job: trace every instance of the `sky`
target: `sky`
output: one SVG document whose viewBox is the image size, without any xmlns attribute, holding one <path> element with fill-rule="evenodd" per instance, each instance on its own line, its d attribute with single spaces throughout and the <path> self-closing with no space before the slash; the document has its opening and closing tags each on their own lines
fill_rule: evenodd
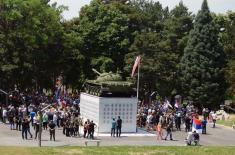
<svg viewBox="0 0 235 155">
<path fill-rule="evenodd" d="M 73 19 L 71 18 L 76 17 L 79 15 L 79 11 L 81 7 L 85 5 L 90 3 L 91 0 L 51 0 L 51 2 L 57 2 L 58 5 L 63 5 L 68 6 L 69 10 L 64 12 L 63 15 L 66 20 Z M 209 6 L 211 11 L 217 13 L 226 13 L 228 10 L 235 11 L 235 0 L 208 0 Z M 188 7 L 190 12 L 196 13 L 200 8 L 203 0 L 183 0 L 183 3 Z M 163 6 L 164 7 L 168 6 L 171 9 L 181 1 L 179 0 L 153 0 L 155 1 L 159 1 Z"/>
</svg>

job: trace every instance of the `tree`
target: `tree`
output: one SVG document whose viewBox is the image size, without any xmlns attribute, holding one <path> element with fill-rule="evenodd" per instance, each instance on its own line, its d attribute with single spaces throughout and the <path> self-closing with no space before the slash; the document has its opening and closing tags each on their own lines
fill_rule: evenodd
<svg viewBox="0 0 235 155">
<path fill-rule="evenodd" d="M 228 63 L 225 70 L 225 76 L 228 88 L 226 93 L 227 97 L 231 99 L 232 97 L 234 100 L 235 94 L 235 74 L 234 76 L 235 70 L 235 12 L 228 12 L 227 14 L 223 15 L 222 14 L 214 16 L 214 20 L 217 24 L 220 31 L 219 36 L 220 41 L 223 46 L 225 52 L 227 57 L 227 61 Z"/>
<path fill-rule="evenodd" d="M 183 50 L 186 45 L 187 37 L 192 27 L 192 18 L 191 14 L 185 6 L 181 3 L 172 10 L 166 15 L 165 8 L 164 10 L 159 2 L 155 3 L 151 2 L 148 4 L 143 4 L 141 3 L 137 6 L 145 8 L 141 10 L 147 13 L 141 13 L 146 15 L 149 20 L 147 25 L 136 35 L 135 40 L 131 47 L 130 46 L 130 51 L 134 51 L 126 55 L 126 65 L 125 70 L 130 72 L 135 56 L 139 54 L 142 56 L 141 67 L 141 88 L 146 87 L 145 91 L 157 91 L 162 97 L 169 96 L 173 95 L 177 90 L 177 84 L 176 86 L 178 80 L 177 73 L 179 67 L 180 59 L 183 53 Z M 151 17 L 153 12 L 159 12 L 153 16 L 155 18 L 148 18 Z M 155 26 L 150 26 L 158 23 L 158 28 Z M 151 13 L 148 11 L 151 10 Z"/>
<path fill-rule="evenodd" d="M 8 88 L 13 86 L 15 84 L 20 85 L 21 88 L 29 87 L 36 83 L 40 84 L 43 79 L 48 79 L 48 72 L 46 72 L 46 69 L 54 67 L 51 71 L 57 67 L 54 65 L 48 65 L 48 63 L 56 59 L 55 54 L 59 56 L 58 51 L 54 51 L 55 46 L 58 42 L 61 35 L 62 29 L 60 21 L 60 16 L 61 10 L 53 6 L 49 5 L 49 1 L 45 0 L 0 0 L 0 60 L 1 58 L 0 69 L 1 77 L 6 84 Z"/>
<path fill-rule="evenodd" d="M 158 2 L 138 0 L 131 3 L 131 4 L 136 10 L 138 14 L 137 19 L 138 23 L 136 27 L 136 35 L 133 43 L 130 48 L 130 53 L 126 54 L 125 59 L 125 64 L 126 62 L 125 69 L 126 75 L 129 76 L 134 60 L 137 55 L 141 55 L 142 60 L 141 61 L 140 76 L 141 80 L 140 87 L 142 92 L 141 94 L 155 90 L 161 90 L 156 88 L 157 87 L 157 83 L 160 77 L 159 72 L 162 67 L 158 65 L 161 64 L 159 59 L 157 58 L 164 56 L 163 51 L 161 52 L 162 48 L 160 44 L 162 38 L 163 40 L 162 32 L 164 28 L 164 22 L 168 16 L 164 14 L 169 14 L 168 9 L 163 9 L 161 4 Z"/>
<path fill-rule="evenodd" d="M 226 29 L 227 36 L 227 40 L 226 45 L 224 42 L 225 51 L 227 55 L 228 60 L 228 64 L 226 68 L 226 80 L 228 84 L 228 92 L 227 90 L 228 95 L 234 99 L 235 97 L 235 73 L 234 75 L 235 71 L 235 13 L 229 12 L 228 15 L 228 23 Z"/>
<path fill-rule="evenodd" d="M 63 53 L 64 57 L 63 58 L 64 64 L 62 68 L 62 72 L 64 77 L 64 80 L 65 84 L 71 88 L 76 88 L 74 89 L 80 88 L 86 79 L 86 77 L 85 72 L 87 68 L 85 60 L 85 57 L 81 50 L 82 49 L 83 41 L 78 32 L 77 31 L 79 24 L 79 20 L 78 18 L 74 18 L 73 20 L 67 21 L 63 23 L 64 31 L 64 36 L 62 45 L 63 49 Z"/>
<path fill-rule="evenodd" d="M 164 25 L 164 32 L 163 34 L 166 46 L 167 49 L 170 54 L 171 52 L 171 56 L 169 60 L 173 63 L 172 66 L 166 67 L 166 70 L 171 73 L 171 78 L 167 81 L 165 82 L 169 84 L 168 91 L 171 95 L 180 94 L 181 94 L 180 82 L 179 71 L 180 61 L 184 52 L 185 47 L 186 47 L 189 35 L 189 33 L 193 27 L 193 20 L 194 18 L 191 12 L 189 12 L 187 7 L 183 5 L 185 4 L 181 1 L 174 9 L 170 11 L 169 17 L 166 21 Z"/>
<path fill-rule="evenodd" d="M 136 30 L 142 32 L 161 32 L 163 29 L 164 21 L 168 18 L 169 14 L 169 10 L 168 7 L 164 8 L 162 6 L 160 3 L 160 2 L 149 1 L 143 0 L 133 0 L 130 5 L 135 9 L 136 14 L 135 21 L 137 21 L 135 25 Z"/>
<path fill-rule="evenodd" d="M 208 5 L 206 0 L 204 0 L 201 9 L 198 13 L 196 17 L 193 30 L 190 33 L 188 42 L 186 47 L 184 51 L 184 54 L 181 60 L 181 75 L 182 87 L 184 91 L 184 96 L 188 99 L 193 101 L 198 104 L 198 106 L 202 105 L 208 107 L 215 107 L 219 105 L 223 101 L 225 92 L 224 76 L 225 56 L 224 52 L 218 40 L 218 30 L 214 22 L 209 10 Z"/>
<path fill-rule="evenodd" d="M 104 3 L 99 0 L 93 0 L 90 5 L 86 6 L 81 9 L 79 20 L 79 24 L 76 31 L 77 31 L 81 39 L 81 47 L 79 50 L 84 54 L 85 58 L 86 67 L 90 67 L 86 69 L 86 75 L 89 77 L 95 74 L 90 74 L 91 70 L 91 67 L 98 67 L 94 63 L 94 59 L 104 61 L 103 63 L 105 63 L 107 59 L 105 61 L 104 57 L 110 59 L 109 62 L 113 62 L 114 67 L 110 68 L 112 71 L 116 71 L 118 69 L 122 70 L 124 63 L 124 57 L 127 52 L 130 45 L 131 32 L 129 28 L 129 20 L 128 16 L 125 11 L 124 6 L 127 5 L 119 1 L 109 1 L 108 3 Z M 99 68 L 95 69 L 103 70 Z M 91 64 L 93 61 L 93 66 Z"/>
</svg>

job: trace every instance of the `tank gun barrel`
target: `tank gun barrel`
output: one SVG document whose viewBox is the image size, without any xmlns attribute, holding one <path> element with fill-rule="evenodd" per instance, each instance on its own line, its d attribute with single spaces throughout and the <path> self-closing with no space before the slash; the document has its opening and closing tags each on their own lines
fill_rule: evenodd
<svg viewBox="0 0 235 155">
<path fill-rule="evenodd" d="M 101 73 L 96 70 L 97 69 L 92 68 L 92 71 L 99 75 L 101 75 Z"/>
</svg>

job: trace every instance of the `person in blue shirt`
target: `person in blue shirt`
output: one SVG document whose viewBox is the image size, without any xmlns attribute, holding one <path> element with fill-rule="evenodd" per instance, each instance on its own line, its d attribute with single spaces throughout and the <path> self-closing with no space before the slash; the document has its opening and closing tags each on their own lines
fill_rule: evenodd
<svg viewBox="0 0 235 155">
<path fill-rule="evenodd" d="M 115 136 L 116 122 L 114 117 L 112 121 L 111 132 L 111 138 L 113 136 L 114 138 Z"/>
<path fill-rule="evenodd" d="M 32 126 L 34 126 L 33 121 L 33 119 L 36 114 L 34 111 L 31 111 L 29 115 L 30 115 L 30 119 Z"/>
<path fill-rule="evenodd" d="M 201 122 L 202 124 L 202 134 L 206 134 L 206 126 L 207 122 L 205 117 Z"/>
</svg>

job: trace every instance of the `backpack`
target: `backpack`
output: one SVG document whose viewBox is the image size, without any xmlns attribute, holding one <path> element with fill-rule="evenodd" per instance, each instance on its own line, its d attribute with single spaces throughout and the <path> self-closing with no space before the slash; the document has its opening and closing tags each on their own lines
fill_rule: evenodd
<svg viewBox="0 0 235 155">
<path fill-rule="evenodd" d="M 199 140 L 199 135 L 200 134 L 196 133 L 194 135 L 194 140 Z"/>
</svg>

